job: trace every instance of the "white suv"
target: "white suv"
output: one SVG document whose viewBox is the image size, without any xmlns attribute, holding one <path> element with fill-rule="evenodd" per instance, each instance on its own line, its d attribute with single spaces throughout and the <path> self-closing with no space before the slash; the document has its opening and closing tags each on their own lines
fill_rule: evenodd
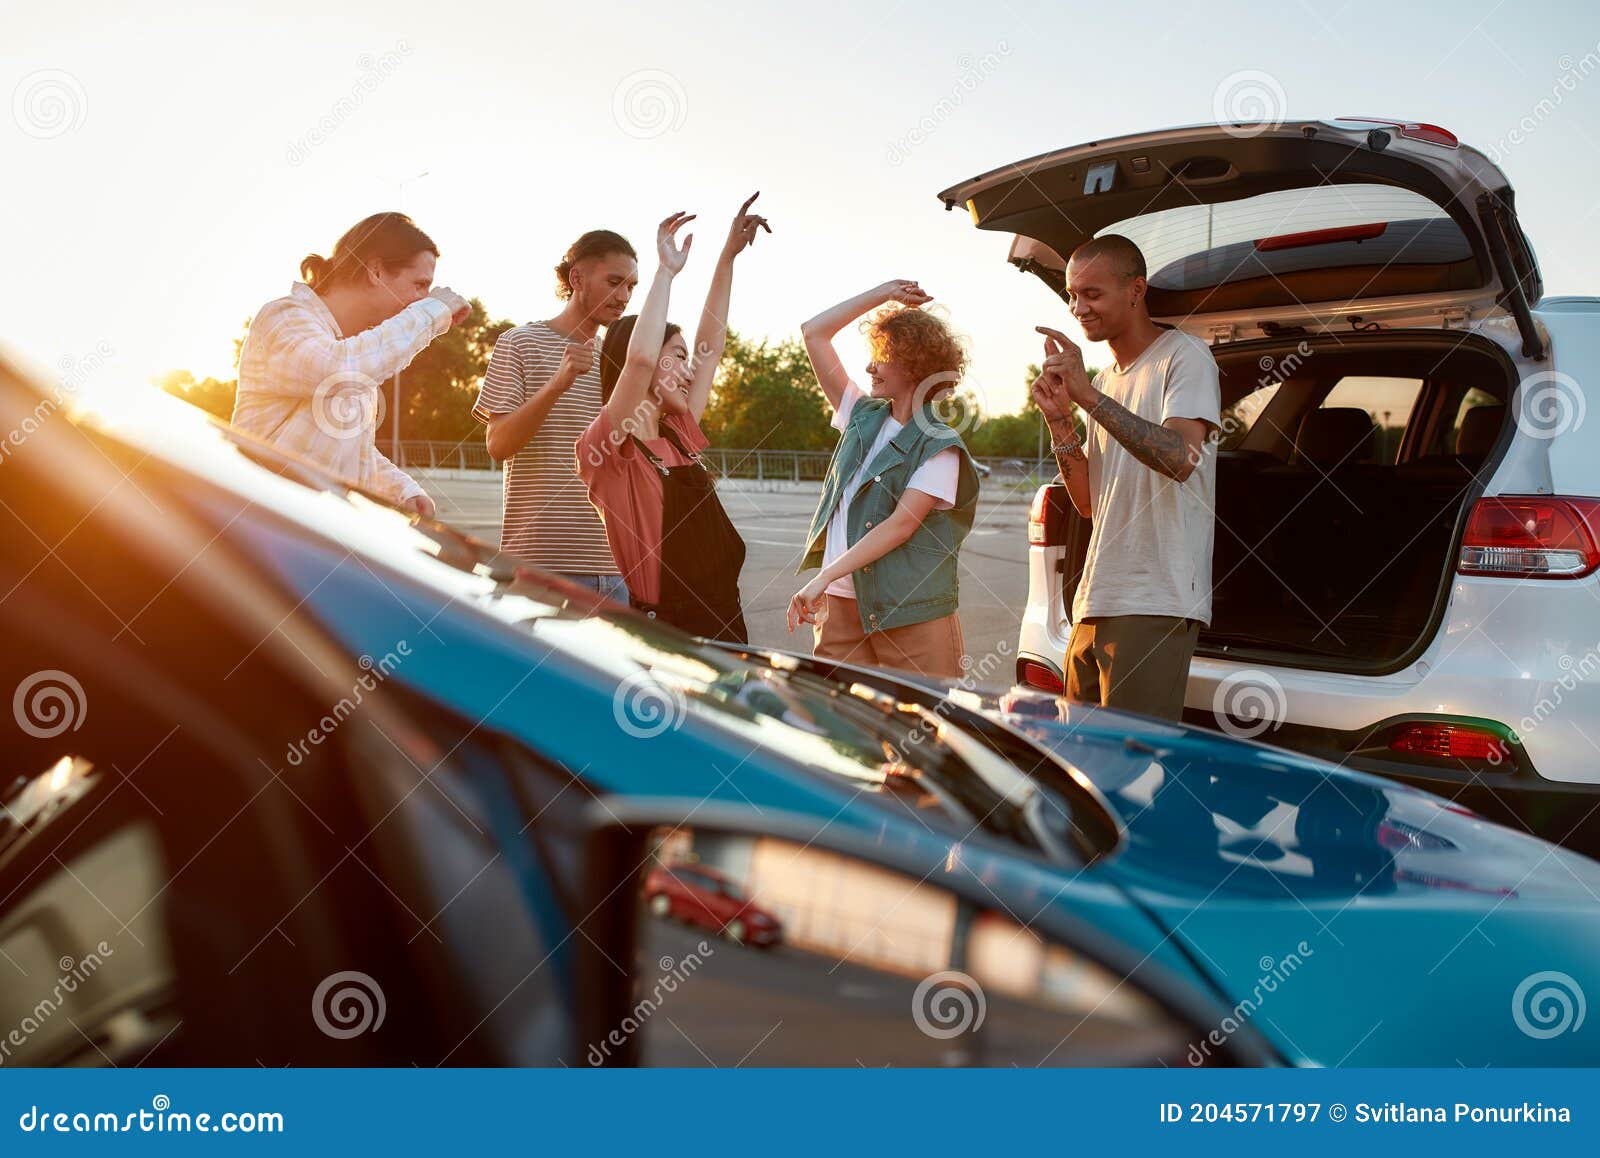
<svg viewBox="0 0 1600 1158">
<path fill-rule="evenodd" d="M 1213 623 L 1201 633 L 1187 688 L 1186 719 L 1423 785 L 1578 847 L 1600 847 L 1600 660 L 1600 428 L 1585 425 L 1586 397 L 1578 382 L 1600 367 L 1600 298 L 1547 298 L 1504 173 L 1436 125 L 1347 119 L 1175 129 L 1068 148 L 998 169 L 942 192 L 946 207 L 967 204 L 978 227 L 1016 234 L 1009 259 L 1063 295 L 1065 256 L 1094 235 L 1119 232 L 1139 243 L 1147 259 L 1151 314 L 1210 342 L 1221 372 L 1224 423 L 1218 457 Z M 1040 488 L 1030 520 L 1030 593 L 1019 644 L 1018 682 L 1060 691 L 1072 600 L 1090 531 L 1058 484 Z"/>
</svg>

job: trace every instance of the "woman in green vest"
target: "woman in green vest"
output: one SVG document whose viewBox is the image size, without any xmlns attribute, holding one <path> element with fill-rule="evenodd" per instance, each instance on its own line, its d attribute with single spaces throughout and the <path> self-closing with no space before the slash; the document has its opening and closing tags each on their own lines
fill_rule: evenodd
<svg viewBox="0 0 1600 1158">
<path fill-rule="evenodd" d="M 905 669 L 936 677 L 960 677 L 967 665 L 958 613 L 958 551 L 972 524 L 978 489 L 976 470 L 960 435 L 939 417 L 934 404 L 956 387 L 967 365 L 961 341 L 942 320 L 920 308 L 932 300 L 914 281 L 890 281 L 822 312 L 802 327 L 805 345 L 820 386 L 834 410 L 833 426 L 841 432 L 811 525 L 801 569 L 822 568 L 790 601 L 787 628 L 814 624 L 814 653 L 819 657 L 854 664 Z M 851 381 L 831 341 L 841 328 L 874 310 L 865 328 L 871 351 L 866 390 Z"/>
</svg>

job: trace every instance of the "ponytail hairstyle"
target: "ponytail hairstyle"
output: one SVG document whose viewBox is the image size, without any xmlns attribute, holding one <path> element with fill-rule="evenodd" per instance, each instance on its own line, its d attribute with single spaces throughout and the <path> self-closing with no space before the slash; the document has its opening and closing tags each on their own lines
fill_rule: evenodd
<svg viewBox="0 0 1600 1158">
<path fill-rule="evenodd" d="M 306 256 L 300 265 L 302 279 L 318 293 L 343 283 L 358 283 L 365 278 L 369 266 L 380 266 L 387 270 L 407 265 L 424 251 L 439 256 L 438 246 L 406 216 L 398 212 L 383 212 L 368 217 L 355 225 L 339 238 L 329 258 L 314 253 Z"/>
<path fill-rule="evenodd" d="M 621 253 L 637 261 L 637 254 L 629 242 L 618 233 L 608 230 L 593 230 L 583 234 L 568 249 L 563 259 L 555 268 L 557 280 L 556 296 L 561 300 L 568 300 L 574 295 L 570 278 L 571 270 L 577 263 L 590 258 L 604 257 L 614 253 Z"/>
<path fill-rule="evenodd" d="M 601 395 L 602 405 L 607 404 L 615 388 L 626 362 L 628 349 L 637 320 L 637 315 L 629 315 L 621 318 L 607 328 L 600 354 Z M 668 322 L 663 332 L 662 345 L 681 332 L 681 326 Z"/>
</svg>

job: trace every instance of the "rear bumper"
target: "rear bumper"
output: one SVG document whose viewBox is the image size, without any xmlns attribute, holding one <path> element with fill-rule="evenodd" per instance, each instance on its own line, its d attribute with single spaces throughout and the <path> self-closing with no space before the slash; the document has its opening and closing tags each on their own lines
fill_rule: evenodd
<svg viewBox="0 0 1600 1158">
<path fill-rule="evenodd" d="M 1375 741 L 1396 724 L 1417 718 L 1402 716 L 1386 719 L 1368 727 L 1345 731 L 1284 722 L 1259 739 L 1291 750 L 1410 785 L 1446 799 L 1494 821 L 1600 859 L 1600 783 L 1576 783 L 1550 780 L 1540 774 L 1525 746 L 1511 744 L 1511 757 L 1496 768 L 1459 761 L 1392 754 Z M 1209 711 L 1190 707 L 1185 710 L 1185 722 L 1216 731 L 1218 719 Z"/>
<path fill-rule="evenodd" d="M 1064 609 L 1063 582 L 1059 569 L 1064 552 L 1058 547 L 1031 546 L 1028 553 L 1029 579 L 1029 596 L 1019 628 L 1017 678 L 1021 682 L 1023 661 L 1041 663 L 1059 676 L 1063 673 L 1064 659 L 1072 625 Z"/>
<path fill-rule="evenodd" d="M 1546 783 L 1556 790 L 1600 787 L 1600 575 L 1572 581 L 1532 581 L 1456 576 L 1444 624 L 1420 657 L 1403 669 L 1383 675 L 1369 676 L 1276 665 L 1268 655 L 1224 659 L 1198 653 L 1190 669 L 1187 708 L 1208 718 L 1238 705 L 1257 709 L 1248 737 L 1322 755 L 1334 746 L 1337 760 L 1359 753 L 1383 724 L 1408 716 L 1463 717 L 1492 721 L 1515 734 L 1528 789 Z M 1495 781 L 1480 768 L 1481 779 L 1506 792 L 1517 791 L 1523 780 Z M 1405 776 L 1417 774 L 1410 761 L 1396 761 Z M 1449 779 L 1435 768 L 1425 773 L 1430 780 Z M 1337 743 L 1317 740 L 1322 735 L 1342 737 Z"/>
</svg>

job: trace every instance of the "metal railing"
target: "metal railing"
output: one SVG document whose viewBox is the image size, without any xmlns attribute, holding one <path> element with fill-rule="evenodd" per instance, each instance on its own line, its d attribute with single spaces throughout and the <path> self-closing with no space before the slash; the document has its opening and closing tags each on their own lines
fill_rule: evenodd
<svg viewBox="0 0 1600 1158">
<path fill-rule="evenodd" d="M 413 440 L 400 440 L 397 453 L 391 453 L 392 441 L 379 440 L 379 446 L 401 469 L 447 469 L 500 471 L 500 465 L 492 460 L 483 439 L 476 437 L 460 442 Z"/>
<path fill-rule="evenodd" d="M 708 467 L 720 478 L 765 481 L 821 482 L 832 452 L 711 447 L 704 454 Z M 390 457 L 403 469 L 445 469 L 499 471 L 501 466 L 491 459 L 482 440 L 476 438 L 458 443 L 446 441 L 402 440 Z M 1056 470 L 1053 460 L 983 458 L 976 459 L 988 480 L 1012 486 L 1040 483 L 1054 477 Z M 379 444 L 387 452 L 393 444 Z"/>
</svg>

